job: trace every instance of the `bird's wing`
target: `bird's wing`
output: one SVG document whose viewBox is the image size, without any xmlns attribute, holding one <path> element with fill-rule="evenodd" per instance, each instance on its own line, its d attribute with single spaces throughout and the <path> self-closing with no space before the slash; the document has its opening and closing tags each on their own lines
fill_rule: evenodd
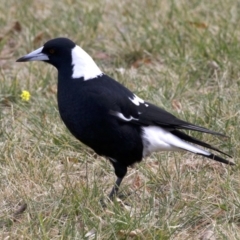
<svg viewBox="0 0 240 240">
<path fill-rule="evenodd" d="M 172 130 L 177 129 L 181 129 L 192 130 L 221 136 L 225 136 L 225 135 L 208 129 L 200 126 L 195 125 L 179 119 L 170 113 L 154 105 L 139 98 L 134 94 L 131 99 L 129 96 L 127 100 L 120 102 L 120 110 L 115 110 L 111 109 L 109 112 L 110 114 L 115 116 L 121 120 L 127 122 L 131 123 L 138 124 L 145 126 L 153 125 L 163 127 L 163 128 Z"/>
<path fill-rule="evenodd" d="M 87 91 L 95 95 L 94 99 L 98 101 L 99 106 L 105 106 L 108 110 L 109 114 L 116 117 L 121 121 L 144 126 L 159 126 L 166 129 L 173 130 L 181 129 L 192 130 L 221 136 L 225 136 L 225 135 L 208 129 L 200 126 L 195 125 L 179 119 L 170 113 L 161 108 L 143 100 L 133 93 L 128 89 L 119 83 L 109 77 L 106 74 L 104 80 L 97 79 L 96 82 L 92 81 L 88 81 L 88 85 L 91 87 Z"/>
</svg>

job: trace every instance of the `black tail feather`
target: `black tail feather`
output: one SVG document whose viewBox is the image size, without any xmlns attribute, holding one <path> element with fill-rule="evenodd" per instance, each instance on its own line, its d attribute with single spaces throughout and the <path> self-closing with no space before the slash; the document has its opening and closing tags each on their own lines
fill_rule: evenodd
<svg viewBox="0 0 240 240">
<path fill-rule="evenodd" d="M 216 151 L 229 157 L 231 157 L 230 155 L 224 152 L 223 152 L 209 144 L 199 140 L 186 134 L 182 132 L 177 130 L 172 130 L 171 133 L 185 141 L 195 144 L 199 145 L 200 146 L 205 147 L 212 150 Z M 231 165 L 235 165 L 234 163 L 225 159 L 220 157 L 213 154 L 210 155 L 198 154 L 211 159 L 220 162 Z"/>
<path fill-rule="evenodd" d="M 232 162 L 220 157 L 213 154 L 207 155 L 201 154 L 197 154 L 200 155 L 201 155 L 208 158 L 222 163 L 230 165 L 234 165 L 236 164 Z"/>
<path fill-rule="evenodd" d="M 216 132 L 203 127 L 198 126 L 193 124 L 190 124 L 186 122 L 186 124 L 180 125 L 179 124 L 179 129 L 186 129 L 196 131 L 210 134 L 215 135 L 217 135 L 223 137 L 227 137 L 227 136 L 221 133 Z"/>
<path fill-rule="evenodd" d="M 209 144 L 197 139 L 186 134 L 180 131 L 176 130 L 172 131 L 173 134 L 178 137 L 185 141 L 187 141 L 210 149 L 216 151 L 229 157 L 231 157 L 230 155 L 224 152 L 223 152 Z"/>
</svg>

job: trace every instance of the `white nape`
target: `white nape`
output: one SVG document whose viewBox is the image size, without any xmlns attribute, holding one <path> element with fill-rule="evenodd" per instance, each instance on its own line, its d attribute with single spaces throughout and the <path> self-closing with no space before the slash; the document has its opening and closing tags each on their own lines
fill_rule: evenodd
<svg viewBox="0 0 240 240">
<path fill-rule="evenodd" d="M 146 127 L 142 127 L 142 136 L 144 149 L 143 150 L 143 157 L 145 157 L 149 155 L 153 152 L 162 151 L 169 151 L 186 150 L 197 154 L 201 154 L 209 156 L 211 154 L 210 153 L 189 143 L 182 140 L 168 131 L 167 131 L 160 127 L 156 126 L 148 126 Z"/>
<path fill-rule="evenodd" d="M 138 106 L 141 104 L 139 103 L 144 103 L 144 100 L 140 98 L 136 95 L 134 94 L 133 98 L 130 98 L 129 96 L 130 101 L 134 103 L 134 104 Z"/>
<path fill-rule="evenodd" d="M 84 80 L 90 80 L 102 75 L 103 74 L 102 71 L 101 71 L 93 60 L 83 49 L 76 45 L 72 50 L 72 61 L 73 71 L 72 78 L 84 78 Z"/>
</svg>

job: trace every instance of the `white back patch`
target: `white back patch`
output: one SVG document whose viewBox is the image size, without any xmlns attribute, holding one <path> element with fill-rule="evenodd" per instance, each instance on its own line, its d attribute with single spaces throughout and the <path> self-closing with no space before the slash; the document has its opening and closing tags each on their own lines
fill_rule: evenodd
<svg viewBox="0 0 240 240">
<path fill-rule="evenodd" d="M 76 45 L 72 50 L 72 61 L 73 71 L 72 78 L 79 78 L 83 77 L 85 79 L 83 80 L 88 80 L 93 79 L 103 74 L 96 64 L 93 60 L 83 49 Z"/>
<path fill-rule="evenodd" d="M 144 100 L 140 98 L 136 95 L 134 94 L 133 98 L 129 98 L 131 97 L 128 98 L 136 105 L 138 106 L 141 104 L 139 103 L 144 103 Z"/>
<path fill-rule="evenodd" d="M 146 127 L 142 127 L 142 136 L 144 149 L 143 150 L 143 157 L 150 155 L 152 152 L 163 151 L 188 150 L 186 151 L 188 151 L 205 155 L 210 155 L 210 153 L 187 142 L 186 142 L 174 135 L 170 132 L 160 127 L 156 126 L 148 126 Z"/>
</svg>

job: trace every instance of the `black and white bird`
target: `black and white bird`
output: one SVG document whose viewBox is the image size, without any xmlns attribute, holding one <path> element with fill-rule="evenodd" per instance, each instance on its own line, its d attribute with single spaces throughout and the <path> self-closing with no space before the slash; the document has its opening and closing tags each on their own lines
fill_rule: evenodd
<svg viewBox="0 0 240 240">
<path fill-rule="evenodd" d="M 179 119 L 166 111 L 140 98 L 125 87 L 101 71 L 94 61 L 83 49 L 67 38 L 58 38 L 47 41 L 43 46 L 32 52 L 18 59 L 17 62 L 36 61 L 44 61 L 56 67 L 58 71 L 58 89 L 57 98 L 60 115 L 63 121 L 72 134 L 79 140 L 94 150 L 96 153 L 109 159 L 114 168 L 117 179 L 115 184 L 109 196 L 112 199 L 117 192 L 122 181 L 127 172 L 128 167 L 148 156 L 153 152 L 162 151 L 168 151 L 185 150 L 225 164 L 234 165 L 234 163 L 212 153 L 200 147 L 204 147 L 210 149 L 222 154 L 229 155 L 206 143 L 188 135 L 180 130 L 191 130 L 220 136 L 224 135 L 190 123 Z"/>
</svg>

